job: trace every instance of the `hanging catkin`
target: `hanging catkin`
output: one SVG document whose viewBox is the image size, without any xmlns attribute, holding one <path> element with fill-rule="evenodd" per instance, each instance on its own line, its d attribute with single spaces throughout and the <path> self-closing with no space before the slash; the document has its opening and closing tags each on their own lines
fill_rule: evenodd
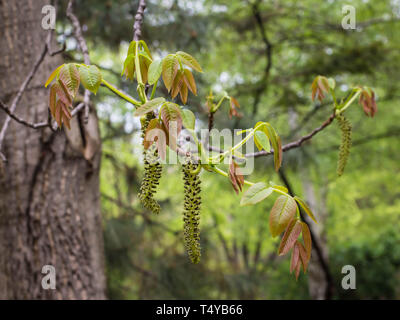
<svg viewBox="0 0 400 320">
<path fill-rule="evenodd" d="M 184 184 L 184 209 L 183 213 L 184 229 L 184 238 L 186 250 L 192 262 L 197 264 L 200 260 L 200 246 L 199 223 L 200 217 L 201 195 L 201 189 L 200 185 L 201 183 L 199 175 L 199 164 L 194 164 L 191 159 L 182 165 Z"/>
<path fill-rule="evenodd" d="M 341 131 L 341 142 L 339 152 L 339 157 L 337 165 L 337 173 L 339 177 L 343 174 L 346 164 L 348 160 L 351 146 L 351 139 L 352 127 L 350 121 L 343 116 L 345 115 L 340 114 L 336 116 L 336 117 L 339 127 Z"/>
<path fill-rule="evenodd" d="M 162 166 L 159 161 L 158 153 L 155 144 L 152 144 L 149 149 L 143 151 L 144 161 L 144 176 L 141 184 L 139 197 L 144 207 L 148 209 L 157 214 L 160 212 L 160 206 L 154 198 L 154 194 L 156 193 L 159 182 L 162 172 Z M 154 114 L 151 112 L 146 114 L 146 118 L 142 123 L 142 138 L 144 138 L 147 127 L 150 121 L 154 118 Z"/>
</svg>

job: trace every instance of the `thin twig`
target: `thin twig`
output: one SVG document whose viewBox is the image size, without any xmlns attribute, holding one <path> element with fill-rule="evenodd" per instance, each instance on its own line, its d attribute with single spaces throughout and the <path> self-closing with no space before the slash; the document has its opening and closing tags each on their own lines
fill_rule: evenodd
<svg viewBox="0 0 400 320">
<path fill-rule="evenodd" d="M 78 19 L 73 12 L 74 0 L 70 0 L 67 9 L 66 14 L 68 18 L 71 22 L 73 26 L 74 31 L 74 35 L 78 43 L 83 55 L 85 65 L 90 65 L 90 59 L 87 45 L 85 40 L 83 36 L 82 29 L 80 23 Z M 89 115 L 90 97 L 90 91 L 85 88 L 84 97 L 84 122 L 87 123 Z"/>
<path fill-rule="evenodd" d="M 139 4 L 136 15 L 135 16 L 135 20 L 133 28 L 134 33 L 133 38 L 134 41 L 139 41 L 142 35 L 141 28 L 143 23 L 144 13 L 144 12 L 146 8 L 146 1 L 144 0 L 139 0 Z"/>
<path fill-rule="evenodd" d="M 28 85 L 36 73 L 39 67 L 43 61 L 48 49 L 46 44 L 42 51 L 34 64 L 32 69 L 30 73 L 28 75 L 18 91 L 9 109 L 10 113 L 14 113 L 17 106 Z M 0 132 L 0 150 L 2 149 L 2 145 L 5 137 L 5 132 L 6 132 L 10 122 L 11 118 L 12 117 L 8 114 L 4 122 L 4 124 Z M 0 156 L 4 162 L 5 157 L 2 153 Z"/>
</svg>

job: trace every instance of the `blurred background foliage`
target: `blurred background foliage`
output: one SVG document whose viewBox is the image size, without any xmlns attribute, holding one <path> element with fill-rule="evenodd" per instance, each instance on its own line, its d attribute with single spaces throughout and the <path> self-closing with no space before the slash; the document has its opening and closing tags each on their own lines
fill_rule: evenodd
<svg viewBox="0 0 400 320">
<path fill-rule="evenodd" d="M 331 114 L 332 102 L 312 103 L 310 86 L 314 77 L 320 74 L 336 79 L 338 98 L 344 97 L 349 85 L 365 85 L 373 87 L 377 92 L 378 113 L 373 119 L 365 117 L 360 106 L 351 107 L 347 114 L 353 125 L 353 149 L 343 177 L 336 177 L 336 165 L 340 135 L 337 125 L 333 124 L 301 148 L 284 152 L 283 169 L 295 192 L 306 199 L 314 198 L 311 204 L 320 217 L 319 229 L 328 257 L 329 268 L 333 278 L 334 298 L 353 299 L 387 299 L 400 298 L 400 237 L 399 232 L 400 206 L 399 100 L 400 74 L 400 1 L 351 1 L 356 10 L 357 30 L 345 30 L 341 27 L 342 9 L 349 1 L 201 0 L 149 0 L 143 28 L 143 36 L 156 58 L 182 49 L 197 58 L 205 72 L 195 75 L 198 86 L 198 96 L 189 95 L 188 107 L 197 115 L 196 128 L 206 127 L 205 98 L 211 88 L 216 96 L 225 90 L 240 102 L 243 118 L 229 120 L 227 105 L 217 112 L 215 128 L 250 128 L 258 121 L 268 121 L 276 128 L 285 143 L 304 135 L 321 124 Z M 141 207 L 137 196 L 142 175 L 142 166 L 139 122 L 132 115 L 132 106 L 118 99 L 103 88 L 95 97 L 103 140 L 103 156 L 101 174 L 101 189 L 109 298 L 117 299 L 308 299 L 313 297 L 310 275 L 301 275 L 298 283 L 289 272 L 289 258 L 276 256 L 278 240 L 271 237 L 268 228 L 268 215 L 274 199 L 249 207 L 239 207 L 240 197 L 235 194 L 228 180 L 203 171 L 203 204 L 201 224 L 202 258 L 198 265 L 191 264 L 184 250 L 182 228 L 182 177 L 178 166 L 166 166 L 157 197 L 162 207 L 160 215 L 155 217 Z M 77 1 L 77 12 L 83 25 L 92 61 L 101 67 L 105 78 L 135 96 L 135 84 L 120 78 L 127 47 L 133 36 L 133 23 L 138 1 L 116 0 Z M 67 41 L 66 60 L 81 60 L 68 23 L 60 18 L 58 22 L 59 41 Z M 283 183 L 272 168 L 272 158 L 256 158 L 256 171 L 250 179 Z M 341 287 L 341 268 L 348 263 L 357 269 L 357 289 L 345 291 Z M 167 96 L 164 88 L 160 85 L 158 95 Z M 58 10 L 66 12 L 64 0 Z"/>
</svg>

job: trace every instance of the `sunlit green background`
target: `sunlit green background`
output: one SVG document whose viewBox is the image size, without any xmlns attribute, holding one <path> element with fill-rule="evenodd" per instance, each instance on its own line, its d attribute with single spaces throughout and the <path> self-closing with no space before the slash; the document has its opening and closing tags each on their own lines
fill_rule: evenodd
<svg viewBox="0 0 400 320">
<path fill-rule="evenodd" d="M 264 1 L 150 0 L 146 11 L 143 35 L 155 57 L 164 57 L 167 53 L 183 50 L 196 57 L 204 70 L 203 74 L 195 74 L 199 96 L 189 95 L 188 107 L 196 114 L 198 128 L 206 127 L 205 98 L 211 88 L 217 96 L 225 90 L 240 102 L 243 118 L 229 120 L 227 104 L 216 113 L 216 128 L 247 128 L 262 120 L 273 124 L 285 144 L 311 131 L 328 118 L 332 110 L 332 102 L 328 99 L 321 104 L 311 102 L 311 81 L 319 74 L 334 78 L 337 83 L 337 97 L 343 98 L 351 85 L 366 85 L 374 88 L 377 94 L 378 112 L 374 118 L 367 118 L 359 105 L 352 106 L 346 114 L 353 124 L 353 147 L 348 165 L 342 178 L 335 175 L 340 135 L 337 124 L 333 124 L 301 148 L 284 153 L 283 169 L 296 193 L 308 201 L 318 216 L 321 243 L 326 251 L 334 286 L 334 298 L 349 299 L 387 299 L 400 298 L 400 237 L 399 233 L 400 205 L 400 108 L 398 104 L 400 82 L 400 1 L 326 1 L 314 0 L 292 1 Z M 298 281 L 289 272 L 289 257 L 278 257 L 276 252 L 279 239 L 272 239 L 268 229 L 268 216 L 274 197 L 252 207 L 239 207 L 240 197 L 236 195 L 227 179 L 203 171 L 203 204 L 201 224 L 202 258 L 198 265 L 191 264 L 184 250 L 182 228 L 182 214 L 183 188 L 179 166 L 166 166 L 157 197 L 162 207 L 161 215 L 155 216 L 141 208 L 138 197 L 142 168 L 139 121 L 132 116 L 133 106 L 119 100 L 103 87 L 95 97 L 103 140 L 103 155 L 101 171 L 101 189 L 109 298 L 117 299 L 315 299 L 312 289 L 321 279 L 310 271 L 309 275 L 301 275 Z M 132 40 L 134 15 L 137 8 L 137 1 L 96 0 L 92 1 L 77 1 L 78 15 L 84 27 L 92 61 L 101 67 L 105 78 L 136 97 L 136 84 L 124 80 L 120 75 L 128 44 Z M 249 178 L 260 181 L 283 183 L 273 169 L 271 157 L 256 159 L 256 172 Z M 341 288 L 342 265 L 354 265 L 357 271 L 357 289 L 345 291 Z M 351 4 L 356 8 L 357 30 L 342 30 L 342 5 Z M 72 36 L 67 36 L 67 60 L 81 60 Z M 271 45 L 271 68 L 266 75 L 267 53 L 263 33 Z M 71 35 L 71 26 L 59 20 L 58 31 Z M 167 96 L 161 85 L 157 95 Z M 263 28 L 257 23 L 256 16 L 261 18 Z"/>
</svg>

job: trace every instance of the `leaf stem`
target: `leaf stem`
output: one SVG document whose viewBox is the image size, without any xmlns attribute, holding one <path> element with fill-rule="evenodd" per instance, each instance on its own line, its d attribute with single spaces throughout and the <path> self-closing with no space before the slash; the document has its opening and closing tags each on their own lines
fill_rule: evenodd
<svg viewBox="0 0 400 320">
<path fill-rule="evenodd" d="M 138 101 L 128 95 L 124 93 L 108 82 L 105 80 L 103 78 L 101 83 L 105 86 L 110 90 L 120 97 L 136 106 L 140 106 L 141 104 L 142 103 Z"/>
</svg>

